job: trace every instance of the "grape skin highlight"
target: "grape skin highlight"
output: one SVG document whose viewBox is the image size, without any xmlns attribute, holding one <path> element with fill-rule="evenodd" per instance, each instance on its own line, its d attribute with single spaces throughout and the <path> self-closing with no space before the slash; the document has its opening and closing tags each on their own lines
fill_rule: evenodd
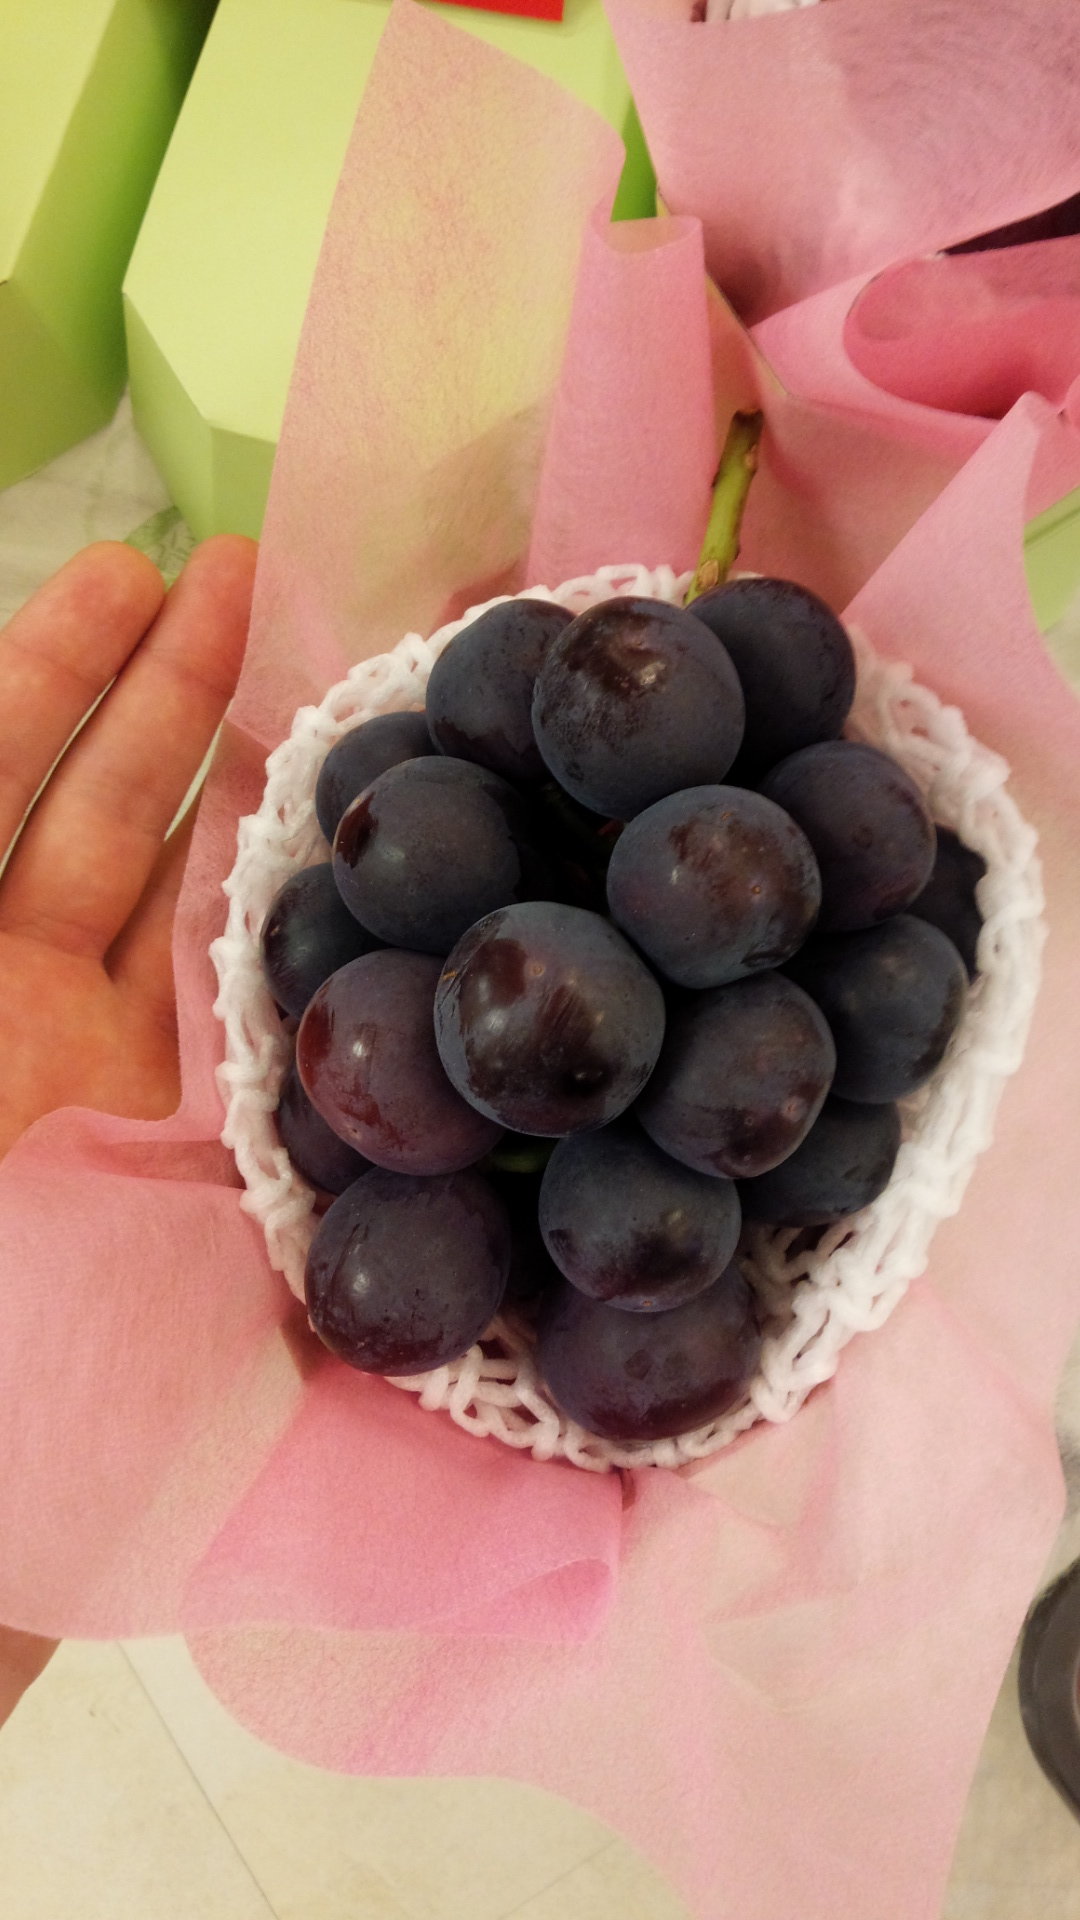
<svg viewBox="0 0 1080 1920">
<path fill-rule="evenodd" d="M 925 887 L 934 865 L 936 838 L 934 825 L 922 794 L 911 776 L 885 753 L 862 743 L 840 740 L 801 749 L 772 769 L 760 790 L 797 820 L 814 849 L 821 875 L 822 901 L 818 924 L 820 931 L 851 931 L 870 926 L 907 907 Z"/>
<path fill-rule="evenodd" d="M 660 1061 L 636 1110 L 645 1130 L 660 1149 L 703 1173 L 742 1179 L 765 1172 L 793 1153 L 812 1126 L 828 1093 L 835 1066 L 835 1047 L 824 1017 L 809 996 L 779 973 L 769 973 L 690 997 L 671 1013 Z"/>
<path fill-rule="evenodd" d="M 533 783 L 547 779 L 547 770 L 534 740 L 531 716 L 535 679 L 551 642 L 573 618 L 567 609 L 543 600 L 524 598 L 502 602 L 478 617 L 451 639 L 431 669 L 426 694 L 426 714 L 430 736 L 441 753 L 482 764 L 510 781 Z"/>
<path fill-rule="evenodd" d="M 601 816 L 625 821 L 662 796 L 685 787 L 720 782 L 730 767 L 742 738 L 744 705 L 738 678 L 722 647 L 692 614 L 661 601 L 618 596 L 582 613 L 552 642 L 536 682 L 532 714 L 536 743 L 551 774 L 574 799 Z"/>
<path fill-rule="evenodd" d="M 508 907 L 479 921 L 449 955 L 436 994 L 435 1019 L 439 1055 L 454 1087 L 480 1111 L 517 1131 L 549 1137 L 603 1124 L 628 1107 L 644 1086 L 659 1053 L 664 1027 L 664 1000 L 658 984 L 631 948 L 606 920 L 583 909 L 544 901 Z"/>
<path fill-rule="evenodd" d="M 855 657 L 847 632 L 833 611 L 816 595 L 793 582 L 776 578 L 756 577 L 729 581 L 694 600 L 692 613 L 721 640 L 738 673 L 746 705 L 745 735 L 731 779 L 737 783 L 754 781 L 773 765 L 802 747 L 840 736 L 853 702 L 856 677 Z"/>
<path fill-rule="evenodd" d="M 481 1177 L 469 1171 L 427 1181 L 375 1168 L 347 1189 L 329 1208 L 314 1236 L 307 1260 L 305 1294 L 312 1327 L 326 1346 L 346 1363 L 365 1371 L 394 1376 L 421 1373 L 460 1358 L 479 1338 L 497 1312 L 503 1296 L 510 1259 L 510 1232 L 503 1207 Z"/>
<path fill-rule="evenodd" d="M 788 966 L 788 975 L 809 993 L 826 1018 L 836 1043 L 837 1063 L 832 1090 L 845 1099 L 879 1104 L 906 1098 L 927 1081 L 939 1065 L 964 1012 L 967 995 L 966 971 L 959 954 L 943 932 L 911 914 L 901 914 L 862 932 L 822 936 L 808 944 Z"/>
<path fill-rule="evenodd" d="M 442 1070 L 435 1045 L 431 1010 L 441 967 L 432 956 L 385 949 L 365 956 L 337 972 L 320 988 L 304 1015 L 297 1036 L 297 1066 L 303 1087 L 313 1105 L 333 1129 L 378 1166 L 404 1173 L 441 1175 L 472 1165 L 496 1144 L 502 1130 L 459 1096 Z"/>
<path fill-rule="evenodd" d="M 710 1286 L 684 1305 L 656 1314 L 631 1313 L 589 1299 L 568 1283 L 546 1303 L 541 1315 L 537 1355 L 540 1372 L 555 1404 L 589 1431 L 615 1441 L 649 1441 L 687 1432 L 725 1414 L 744 1397 L 759 1363 L 761 1343 L 754 1293 L 734 1262 Z"/>
<path fill-rule="evenodd" d="M 298 1020 L 318 987 L 338 968 L 383 944 L 348 911 L 337 889 L 331 865 L 326 862 L 297 871 L 280 888 L 271 903 L 261 933 L 262 972 L 278 1006 Z"/>
<path fill-rule="evenodd" d="M 695 990 L 721 985 L 779 965 L 793 954 L 810 932 L 820 908 L 821 886 L 816 860 L 805 834 L 788 815 L 763 796 L 728 785 L 691 787 L 653 804 L 628 824 L 614 846 L 607 873 L 607 897 L 612 918 L 670 981 Z"/>
<path fill-rule="evenodd" d="M 539 1223 L 546 1247 L 563 1274 L 584 1294 L 628 1311 L 654 1313 L 681 1305 L 713 1282 L 734 1257 L 742 1216 L 733 1182 L 699 1174 L 660 1152 L 639 1128 L 624 1118 L 612 1126 L 560 1140 L 544 1173 L 539 1202 Z"/>
</svg>

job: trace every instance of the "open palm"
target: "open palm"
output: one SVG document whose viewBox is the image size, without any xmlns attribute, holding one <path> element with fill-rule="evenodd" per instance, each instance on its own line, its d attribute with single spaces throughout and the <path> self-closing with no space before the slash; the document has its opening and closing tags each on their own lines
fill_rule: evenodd
<svg viewBox="0 0 1080 1920">
<path fill-rule="evenodd" d="M 237 678 L 248 623 L 255 548 L 250 542 L 224 537 L 201 546 L 168 596 L 153 564 L 131 548 L 104 542 L 79 554 L 22 609 L 0 635 L 0 853 L 18 837 L 0 885 L 0 1156 L 40 1116 L 62 1105 L 81 1105 L 133 1117 L 158 1118 L 175 1109 L 179 1087 L 170 931 L 191 827 L 165 837 L 211 743 Z M 73 733 L 101 694 L 105 697 L 64 754 Z M 43 781 L 45 785 L 20 833 L 20 826 Z"/>
<path fill-rule="evenodd" d="M 255 549 L 252 542 L 222 537 L 203 544 L 168 595 L 153 563 L 132 549 L 109 542 L 87 548 L 40 590 L 0 633 L 0 861 L 11 850 L 0 883 L 0 1158 L 35 1120 L 59 1107 L 77 1105 L 138 1118 L 162 1118 L 178 1104 L 179 1076 L 171 932 L 192 823 L 165 838 L 210 747 L 239 673 L 249 618 Z M 0 1626 L 0 1723 L 48 1658 L 55 1643 Z"/>
</svg>

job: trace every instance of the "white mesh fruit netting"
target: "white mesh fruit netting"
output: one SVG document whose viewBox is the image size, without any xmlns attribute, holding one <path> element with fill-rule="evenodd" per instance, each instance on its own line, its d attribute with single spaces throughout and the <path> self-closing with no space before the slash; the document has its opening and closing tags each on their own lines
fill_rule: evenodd
<svg viewBox="0 0 1080 1920">
<path fill-rule="evenodd" d="M 590 1435 L 551 1406 L 536 1373 L 528 1327 L 507 1317 L 459 1362 L 393 1383 L 416 1394 L 423 1409 L 446 1411 L 461 1427 L 546 1459 L 562 1457 L 587 1470 L 654 1465 L 674 1468 L 714 1452 L 758 1420 L 788 1420 L 815 1386 L 831 1378 L 847 1341 L 882 1325 L 926 1262 L 936 1224 L 957 1211 L 976 1159 L 990 1142 L 1000 1091 L 1020 1063 L 1038 986 L 1043 936 L 1041 879 L 1034 835 L 1006 790 L 1007 765 L 971 737 L 959 712 L 913 681 L 909 668 L 879 661 L 857 634 L 858 688 L 848 733 L 882 747 L 906 767 L 926 794 L 933 816 L 981 855 L 979 973 L 962 1024 L 933 1080 L 904 1106 L 904 1139 L 890 1186 L 869 1208 L 816 1237 L 788 1229 L 747 1228 L 739 1254 L 764 1303 L 767 1321 L 760 1368 L 744 1404 L 693 1433 L 649 1445 L 617 1445 Z M 227 1114 L 222 1140 L 233 1151 L 247 1190 L 242 1203 L 262 1225 L 271 1262 L 301 1299 L 307 1250 L 315 1227 L 313 1190 L 292 1170 L 272 1118 L 291 1046 L 261 973 L 259 936 L 270 901 L 291 873 L 329 855 L 313 810 L 316 776 L 327 750 L 350 727 L 382 711 L 422 706 L 430 666 L 447 643 L 481 608 L 425 640 L 409 634 L 389 653 L 359 664 L 315 706 L 298 711 L 289 737 L 270 755 L 262 806 L 239 824 L 237 861 L 224 889 L 230 902 L 226 931 L 211 949 L 221 988 L 214 1010 L 225 1025 L 225 1059 L 218 1076 Z M 614 566 L 557 588 L 529 590 L 578 612 L 616 594 L 646 595 L 681 603 L 688 579 L 664 570 Z"/>
</svg>

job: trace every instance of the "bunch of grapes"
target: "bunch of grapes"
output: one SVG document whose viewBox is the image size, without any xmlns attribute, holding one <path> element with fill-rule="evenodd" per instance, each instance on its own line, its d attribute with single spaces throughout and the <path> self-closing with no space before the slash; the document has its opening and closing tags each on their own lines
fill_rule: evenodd
<svg viewBox="0 0 1080 1920">
<path fill-rule="evenodd" d="M 899 1104 L 934 1074 L 963 1013 L 980 922 L 974 895 L 983 862 L 935 823 L 906 770 L 876 748 L 842 737 L 854 694 L 855 662 L 845 628 L 814 594 L 781 579 L 728 581 L 682 609 L 657 599 L 617 596 L 578 614 L 527 596 L 492 606 L 450 640 L 429 676 L 425 712 L 390 713 L 354 726 L 324 759 L 315 804 L 332 856 L 285 882 L 261 933 L 264 976 L 296 1039 L 276 1114 L 280 1138 L 298 1172 L 330 1200 L 315 1232 L 305 1272 L 309 1319 L 326 1346 L 354 1367 L 398 1378 L 461 1358 L 503 1312 L 529 1324 L 548 1397 L 589 1432 L 617 1442 L 650 1442 L 702 1427 L 744 1400 L 760 1359 L 761 1311 L 736 1258 L 744 1221 L 815 1230 L 860 1212 L 888 1185 L 901 1139 Z"/>
</svg>

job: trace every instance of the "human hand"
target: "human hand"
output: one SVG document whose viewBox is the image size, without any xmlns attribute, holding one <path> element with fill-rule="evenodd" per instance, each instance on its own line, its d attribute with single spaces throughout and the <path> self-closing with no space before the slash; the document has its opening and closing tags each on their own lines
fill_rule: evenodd
<svg viewBox="0 0 1080 1920">
<path fill-rule="evenodd" d="M 0 634 L 0 853 L 17 840 L 0 882 L 0 1156 L 38 1118 L 61 1106 L 77 1105 L 138 1118 L 162 1118 L 176 1108 L 180 1085 L 170 933 L 194 818 L 167 840 L 165 836 L 206 754 L 237 681 L 248 625 L 256 548 L 250 541 L 225 536 L 201 545 L 168 596 L 154 564 L 130 547 L 105 542 L 82 551 L 33 597 Z M 105 698 L 65 754 L 64 745 L 106 686 Z M 19 824 L 47 775 L 47 782 L 21 833 Z"/>
<path fill-rule="evenodd" d="M 195 815 L 165 837 L 204 759 L 239 675 L 249 618 L 256 548 L 251 541 L 222 536 L 199 547 L 168 596 L 154 564 L 133 549 L 108 542 L 78 554 L 0 631 L 0 859 L 12 847 L 0 888 L 0 1158 L 33 1122 L 58 1107 L 76 1105 L 139 1118 L 161 1118 L 175 1109 L 180 1093 L 171 928 Z M 0 1725 L 46 1663 L 56 1642 L 0 1627 Z M 71 735 L 106 687 L 109 691 L 65 754 Z M 46 781 L 21 832 L 20 823 Z"/>
</svg>

